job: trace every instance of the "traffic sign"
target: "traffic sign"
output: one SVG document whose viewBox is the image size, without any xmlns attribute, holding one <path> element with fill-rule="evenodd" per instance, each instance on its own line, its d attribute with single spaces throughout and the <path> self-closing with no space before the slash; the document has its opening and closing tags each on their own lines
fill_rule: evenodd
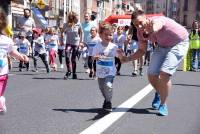
<svg viewBox="0 0 200 134">
<path fill-rule="evenodd" d="M 44 0 L 38 0 L 37 4 L 36 2 L 37 7 L 41 9 L 45 8 L 46 4 L 45 4 Z"/>
</svg>

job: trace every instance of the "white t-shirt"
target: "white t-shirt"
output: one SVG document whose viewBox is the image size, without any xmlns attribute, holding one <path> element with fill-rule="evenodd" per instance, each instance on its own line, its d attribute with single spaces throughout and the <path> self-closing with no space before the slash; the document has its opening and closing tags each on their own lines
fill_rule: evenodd
<svg viewBox="0 0 200 134">
<path fill-rule="evenodd" d="M 14 43 L 13 40 L 4 35 L 0 35 L 0 76 L 3 75 L 4 75 L 8 74 L 9 70 L 8 67 L 8 63 L 7 54 L 11 52 L 12 50 L 13 52 L 14 46 L 13 48 Z"/>
<path fill-rule="evenodd" d="M 96 67 L 96 76 L 100 78 L 105 78 L 107 76 L 115 76 L 116 72 L 115 61 L 115 55 L 116 57 L 118 47 L 114 44 L 113 43 L 109 43 L 108 46 L 104 47 L 101 43 L 100 41 L 99 43 L 97 43 L 95 47 L 93 49 L 93 53 L 94 57 L 96 55 L 101 55 L 107 57 L 105 58 L 104 58 L 97 60 L 96 65 L 97 69 Z"/>
<path fill-rule="evenodd" d="M 22 40 L 23 39 L 20 39 L 17 45 L 18 47 L 19 45 L 19 52 L 26 55 L 29 55 L 29 47 L 31 46 L 30 42 L 26 39 Z"/>
<path fill-rule="evenodd" d="M 27 37 L 28 36 L 32 36 L 32 30 L 35 26 L 36 27 L 34 19 L 30 17 L 28 18 L 23 17 L 18 19 L 20 20 L 18 22 L 20 26 L 24 27 L 24 28 L 20 30 L 25 31 Z"/>
<path fill-rule="evenodd" d="M 52 49 L 56 51 L 58 50 L 58 45 L 59 39 L 58 35 L 49 35 L 47 36 L 46 36 L 45 40 L 48 41 L 48 46 L 50 49 L 51 50 Z M 51 41 L 50 42 L 50 40 L 51 40 Z"/>
<path fill-rule="evenodd" d="M 101 42 L 101 38 L 98 36 L 97 36 L 93 38 L 90 36 L 89 36 L 86 41 L 87 47 L 88 45 L 88 50 L 89 56 L 94 56 L 93 53 L 93 49 L 96 45 L 97 43 Z"/>
<path fill-rule="evenodd" d="M 118 35 L 116 32 L 113 36 L 113 42 L 119 47 L 117 48 L 123 49 L 124 45 L 124 43 L 126 40 L 126 36 L 124 34 Z"/>
</svg>

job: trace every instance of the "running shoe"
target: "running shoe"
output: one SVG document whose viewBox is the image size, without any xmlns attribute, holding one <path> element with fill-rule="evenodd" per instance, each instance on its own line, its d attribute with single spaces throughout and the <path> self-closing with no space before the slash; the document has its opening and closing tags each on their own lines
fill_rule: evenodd
<svg viewBox="0 0 200 134">
<path fill-rule="evenodd" d="M 106 111 L 111 112 L 112 110 L 112 104 L 109 100 L 108 102 L 104 101 L 103 105 L 103 109 Z"/>
<path fill-rule="evenodd" d="M 89 77 L 90 78 L 92 78 L 93 74 L 92 70 L 91 72 L 90 70 Z"/>
<path fill-rule="evenodd" d="M 142 76 L 143 76 L 143 68 L 139 68 L 139 75 Z"/>
<path fill-rule="evenodd" d="M 60 68 L 63 69 L 64 67 L 63 63 L 62 65 L 61 63 Z"/>
<path fill-rule="evenodd" d="M 34 69 L 33 72 L 38 72 L 38 70 L 36 69 Z"/>
<path fill-rule="evenodd" d="M 121 75 L 119 71 L 118 72 L 117 70 L 116 75 Z"/>
<path fill-rule="evenodd" d="M 163 116 L 167 116 L 168 115 L 168 111 L 167 104 L 160 104 L 159 111 L 159 115 Z"/>
<path fill-rule="evenodd" d="M 152 105 L 152 106 L 154 109 L 158 109 L 161 103 L 159 92 L 158 94 L 156 91 L 155 96 L 153 100 Z"/>
<path fill-rule="evenodd" d="M 136 70 L 132 73 L 132 77 L 133 75 L 134 77 L 137 76 L 137 70 Z"/>
<path fill-rule="evenodd" d="M 64 79 L 67 79 L 71 74 L 71 72 L 69 71 L 65 74 Z"/>
<path fill-rule="evenodd" d="M 73 74 L 72 77 L 72 79 L 77 79 L 77 74 Z"/>
<path fill-rule="evenodd" d="M 7 110 L 5 103 L 5 98 L 6 97 L 2 96 L 0 98 L 0 114 L 5 114 Z"/>
</svg>

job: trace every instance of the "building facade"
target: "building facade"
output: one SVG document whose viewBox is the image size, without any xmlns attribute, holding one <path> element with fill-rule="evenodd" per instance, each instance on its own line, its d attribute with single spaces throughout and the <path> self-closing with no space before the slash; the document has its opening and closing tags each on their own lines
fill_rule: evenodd
<svg viewBox="0 0 200 134">
<path fill-rule="evenodd" d="M 192 23 L 194 20 L 198 20 L 200 23 L 200 1 L 198 0 L 177 0 L 178 7 L 177 18 L 177 19 L 180 23 L 188 28 L 191 28 L 192 27 Z"/>
</svg>

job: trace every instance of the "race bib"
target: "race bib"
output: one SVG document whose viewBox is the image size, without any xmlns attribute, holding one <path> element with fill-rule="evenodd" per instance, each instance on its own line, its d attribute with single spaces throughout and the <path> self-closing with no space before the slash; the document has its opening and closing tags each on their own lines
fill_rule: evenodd
<svg viewBox="0 0 200 134">
<path fill-rule="evenodd" d="M 120 49 L 123 49 L 123 45 L 118 45 L 119 50 Z"/>
<path fill-rule="evenodd" d="M 109 75 L 111 74 L 109 73 L 113 70 L 114 62 L 114 58 L 112 57 L 106 57 L 108 58 L 103 58 L 99 59 L 96 63 L 96 76 L 100 78 L 104 78 Z"/>
<path fill-rule="evenodd" d="M 93 49 L 96 44 L 94 43 L 90 43 L 92 44 L 88 44 L 89 48 L 88 50 L 90 55 L 91 54 L 93 53 Z"/>
<path fill-rule="evenodd" d="M 28 52 L 28 49 L 26 45 L 24 44 L 20 44 L 19 52 L 25 54 Z"/>
<path fill-rule="evenodd" d="M 56 47 L 56 44 L 51 44 L 49 45 L 53 48 Z"/>
<path fill-rule="evenodd" d="M 56 44 L 49 44 L 50 48 L 51 49 L 55 49 L 56 48 Z"/>
</svg>

